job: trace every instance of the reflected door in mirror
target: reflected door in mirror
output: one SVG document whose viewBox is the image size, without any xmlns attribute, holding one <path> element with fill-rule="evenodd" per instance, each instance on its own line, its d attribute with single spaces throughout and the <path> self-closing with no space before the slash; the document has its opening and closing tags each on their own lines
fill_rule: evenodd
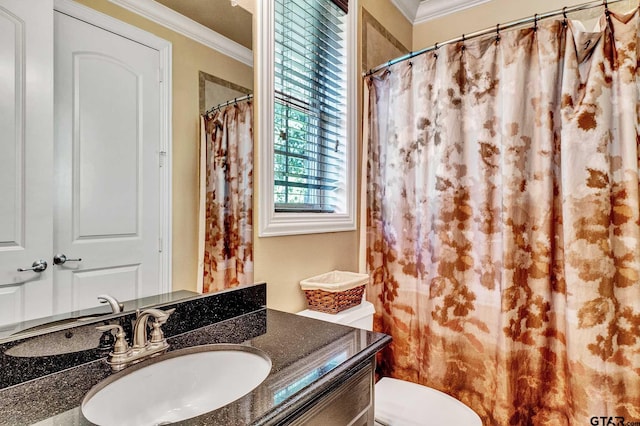
<svg viewBox="0 0 640 426">
<path fill-rule="evenodd" d="M 53 28 L 53 9 L 52 0 L 33 1 L 15 0 L 0 0 L 0 331 L 3 325 L 38 316 L 50 315 L 53 311 L 52 284 L 52 272 L 50 267 L 39 272 L 31 270 L 19 272 L 18 268 L 27 269 L 41 259 L 51 263 L 49 258 L 52 245 L 52 201 L 53 103 L 52 73 L 53 69 L 53 47 L 50 41 Z"/>
<path fill-rule="evenodd" d="M 61 313 L 97 305 L 96 295 L 107 293 L 123 301 L 157 294 L 161 291 L 159 242 L 160 234 L 160 147 L 159 76 L 160 60 L 158 51 L 59 12 L 55 12 L 55 93 L 55 162 L 54 241 L 55 251 L 82 261 L 69 261 L 53 267 L 56 307 Z"/>
<path fill-rule="evenodd" d="M 160 166 L 160 91 L 158 51 L 82 21 L 54 12 L 52 0 L 0 0 L 0 219 L 0 330 L 9 331 L 9 324 L 98 305 L 97 294 L 108 293 L 123 301 L 168 291 L 160 277 Z M 19 272 L 18 268 L 27 269 L 40 260 L 47 261 L 47 268 Z M 53 261 L 54 254 L 64 254 L 68 260 L 57 265 Z"/>
</svg>

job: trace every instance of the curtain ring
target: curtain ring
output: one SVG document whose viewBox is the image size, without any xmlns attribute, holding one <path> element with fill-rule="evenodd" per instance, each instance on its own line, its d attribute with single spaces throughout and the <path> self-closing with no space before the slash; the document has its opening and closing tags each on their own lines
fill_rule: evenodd
<svg viewBox="0 0 640 426">
<path fill-rule="evenodd" d="M 537 32 L 538 28 L 538 16 L 537 12 L 534 16 L 534 32 Z"/>
<path fill-rule="evenodd" d="M 608 20 L 610 17 L 610 11 L 608 7 L 608 2 L 607 0 L 603 0 L 604 11 L 607 18 Z"/>
<path fill-rule="evenodd" d="M 462 51 L 466 50 L 466 46 L 465 43 L 466 39 L 465 38 L 465 34 L 462 34 L 462 45 L 461 49 Z"/>
<path fill-rule="evenodd" d="M 438 44 L 438 42 L 436 42 L 434 46 L 433 57 L 436 59 L 438 59 L 438 55 L 437 51 L 439 47 Z"/>
<path fill-rule="evenodd" d="M 387 63 L 386 71 L 384 71 L 388 74 L 392 73 L 391 72 L 390 68 L 392 64 L 390 59 Z"/>
<path fill-rule="evenodd" d="M 566 28 L 568 24 L 568 19 L 566 10 L 567 8 L 565 5 L 562 10 L 563 18 L 564 18 L 562 22 L 563 28 Z"/>
<path fill-rule="evenodd" d="M 499 22 L 496 26 L 496 34 L 495 41 L 497 45 L 499 43 L 501 39 L 500 30 L 500 26 Z"/>
</svg>

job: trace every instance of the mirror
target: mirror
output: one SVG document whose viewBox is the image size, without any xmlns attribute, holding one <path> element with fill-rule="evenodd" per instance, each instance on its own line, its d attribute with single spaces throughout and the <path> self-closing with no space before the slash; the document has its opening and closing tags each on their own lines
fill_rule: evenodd
<svg viewBox="0 0 640 426">
<path fill-rule="evenodd" d="M 33 319 L 7 325 L 4 330 L 0 331 L 0 343 L 2 343 L 27 336 L 35 335 L 44 333 L 54 329 L 61 330 L 68 327 L 72 327 L 86 323 L 94 322 L 96 319 L 110 316 L 114 313 L 107 303 L 106 306 L 99 306 L 76 311 L 66 312 L 51 316 L 38 318 Z M 198 296 L 198 293 L 184 290 L 155 295 L 131 300 L 121 301 L 122 307 L 121 313 L 129 313 L 155 306 L 184 300 Z"/>
<path fill-rule="evenodd" d="M 133 311 L 138 308 L 169 302 L 197 294 L 197 258 L 198 254 L 197 225 L 192 218 L 197 216 L 199 114 L 215 105 L 251 91 L 253 83 L 253 73 L 250 67 L 164 26 L 142 18 L 123 8 L 124 2 L 105 0 L 77 0 L 77 3 L 167 40 L 172 44 L 172 65 L 171 122 L 173 142 L 171 163 L 173 167 L 171 186 L 173 192 L 172 215 L 172 248 L 169 260 L 172 279 L 172 292 L 124 292 L 125 296 L 119 296 L 117 291 L 93 290 L 90 284 L 83 288 L 83 298 L 95 300 L 94 306 L 76 306 L 69 301 L 69 309 L 59 309 L 60 303 L 48 312 L 56 314 L 37 318 L 33 308 L 24 321 L 8 321 L 13 313 L 35 300 L 36 310 L 39 303 L 52 305 L 51 298 L 59 297 L 38 284 L 38 272 L 27 272 L 18 280 L 30 288 L 13 291 L 18 281 L 4 273 L 1 262 L 11 246 L 4 237 L 16 227 L 5 215 L 7 205 L 0 207 L 0 340 L 26 329 L 42 329 L 49 325 L 58 327 L 98 315 L 111 314 L 109 304 L 98 305 L 97 296 L 103 293 L 112 294 L 125 304 L 124 311 Z M 246 49 L 252 49 L 252 15 L 241 6 L 252 1 L 239 1 L 240 6 L 232 6 L 231 0 L 158 0 L 158 3 L 209 28 Z M 97 171 L 126 160 L 127 156 L 117 149 L 94 152 L 94 166 Z M 60 265 L 54 265 L 53 254 L 40 250 L 46 254 L 33 254 L 27 262 L 10 260 L 12 267 L 6 271 L 15 272 L 16 267 L 29 268 L 32 260 L 42 258 L 48 262 L 49 270 L 40 275 L 51 277 Z M 72 276 L 81 269 L 73 259 L 85 257 L 85 266 L 91 262 L 90 256 L 66 250 L 59 252 L 67 256 L 65 270 Z M 119 214 L 122 209 L 107 206 L 107 210 L 94 207 L 97 221 Z M 5 185 L 7 179 L 13 179 L 15 175 L 0 172 L 0 194 L 15 181 Z M 50 185 L 55 188 L 47 197 L 70 197 L 56 188 L 56 177 Z M 130 265 L 121 269 L 135 280 L 139 271 Z M 16 103 L 9 109 L 18 111 L 25 102 L 16 95 Z M 134 226 L 144 226 L 145 218 L 136 216 L 131 221 Z M 68 169 L 51 172 L 65 177 L 76 172 Z M 101 205 L 95 193 L 86 195 L 93 197 L 90 204 Z M 26 180 L 24 192 L 36 191 Z M 13 46 L 0 43 L 0 51 Z M 60 114 L 56 108 L 53 115 L 57 121 Z M 99 267 L 88 267 L 86 271 L 98 271 Z M 55 148 L 50 157 L 61 155 Z M 53 29 L 44 27 L 42 31 L 49 31 L 48 38 Z M 65 297 L 72 298 L 77 296 L 68 292 Z M 90 67 L 96 65 L 87 61 L 84 66 Z M 58 231 L 54 224 L 53 239 Z M 93 286 L 100 280 L 89 280 Z M 136 294 L 147 296 L 136 300 Z M 110 277 L 102 277 L 101 281 L 108 281 Z M 128 118 L 123 111 L 123 121 Z M 0 1 L 0 8 L 7 6 Z M 89 277 L 92 272 L 87 272 L 84 276 Z M 5 112 L 6 103 L 1 105 Z M 55 55 L 59 53 L 56 44 Z M 104 197 L 107 191 L 99 193 Z M 77 212 L 69 211 L 70 216 Z"/>
</svg>

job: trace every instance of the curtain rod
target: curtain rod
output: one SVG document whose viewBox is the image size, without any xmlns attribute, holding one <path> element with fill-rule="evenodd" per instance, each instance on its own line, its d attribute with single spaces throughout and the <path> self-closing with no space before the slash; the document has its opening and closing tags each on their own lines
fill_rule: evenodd
<svg viewBox="0 0 640 426">
<path fill-rule="evenodd" d="M 589 9 L 601 6 L 604 6 L 607 13 L 609 4 L 617 3 L 624 0 L 603 0 L 599 1 L 594 1 L 560 9 L 509 22 L 504 24 L 499 24 L 493 28 L 489 28 L 451 39 L 441 43 L 436 43 L 432 46 L 413 52 L 391 60 L 368 71 L 364 76 L 368 76 L 382 69 L 425 53 L 436 50 L 442 46 L 468 40 L 474 38 L 496 32 L 497 34 L 501 31 L 533 22 L 536 23 L 541 20 L 560 15 L 566 16 L 567 13 L 575 12 Z"/>
<path fill-rule="evenodd" d="M 214 112 L 215 110 L 220 109 L 231 104 L 236 104 L 239 102 L 252 99 L 253 95 L 252 93 L 239 97 L 233 99 L 222 103 L 218 105 L 213 107 L 205 112 L 203 115 L 207 115 Z M 622 0 L 617 0 L 620 1 Z"/>
</svg>

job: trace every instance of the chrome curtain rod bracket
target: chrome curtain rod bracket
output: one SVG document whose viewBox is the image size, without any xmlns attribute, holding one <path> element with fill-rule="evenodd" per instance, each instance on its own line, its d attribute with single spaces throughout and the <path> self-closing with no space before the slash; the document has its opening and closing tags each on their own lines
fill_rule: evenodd
<svg viewBox="0 0 640 426">
<path fill-rule="evenodd" d="M 568 20 L 567 13 L 575 12 L 605 6 L 605 15 L 609 18 L 610 12 L 608 6 L 611 4 L 620 2 L 626 0 L 598 0 L 569 7 L 564 7 L 561 9 L 541 14 L 536 14 L 535 16 L 513 21 L 503 24 L 498 24 L 501 31 L 534 22 L 537 29 L 537 21 L 561 15 L 564 16 L 565 22 Z M 434 57 L 437 58 L 436 50 L 443 45 L 452 44 L 493 33 L 496 29 L 492 27 L 487 29 L 468 34 L 448 40 L 444 42 L 439 42 L 434 45 L 405 55 L 391 60 L 386 63 L 373 68 L 363 75 L 365 77 L 369 76 L 380 70 L 395 64 L 415 57 L 425 53 L 434 51 Z"/>
</svg>

